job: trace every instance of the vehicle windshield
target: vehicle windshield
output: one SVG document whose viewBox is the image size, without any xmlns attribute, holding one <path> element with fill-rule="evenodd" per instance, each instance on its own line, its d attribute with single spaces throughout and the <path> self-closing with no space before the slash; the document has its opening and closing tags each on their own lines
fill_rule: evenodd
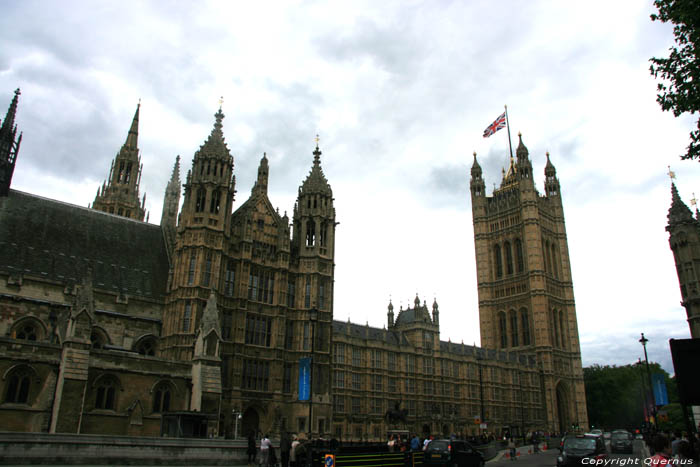
<svg viewBox="0 0 700 467">
<path fill-rule="evenodd" d="M 564 447 L 565 450 L 595 450 L 595 439 L 591 438 L 568 438 L 565 440 Z"/>
<path fill-rule="evenodd" d="M 429 443 L 427 450 L 434 451 L 448 451 L 449 443 L 446 441 L 436 440 L 434 440 Z"/>
<path fill-rule="evenodd" d="M 621 432 L 617 432 L 612 434 L 612 438 L 619 439 L 630 439 L 630 435 L 627 433 Z"/>
</svg>

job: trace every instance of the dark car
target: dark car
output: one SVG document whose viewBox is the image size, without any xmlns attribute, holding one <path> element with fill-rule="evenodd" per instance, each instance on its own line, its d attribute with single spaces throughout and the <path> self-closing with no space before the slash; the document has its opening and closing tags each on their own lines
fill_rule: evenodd
<svg viewBox="0 0 700 467">
<path fill-rule="evenodd" d="M 563 467 L 581 465 L 590 465 L 592 460 L 598 460 L 607 458 L 607 453 L 603 437 L 589 434 L 583 435 L 569 435 L 564 438 L 561 453 L 557 459 L 557 467 Z"/>
<path fill-rule="evenodd" d="M 620 452 L 629 453 L 633 453 L 633 439 L 632 434 L 626 431 L 622 430 L 616 430 L 612 432 L 610 442 L 610 452 L 613 453 Z"/>
<path fill-rule="evenodd" d="M 452 466 L 456 465 L 462 467 L 483 467 L 485 462 L 482 454 L 465 441 L 444 439 L 445 440 L 434 440 L 429 443 L 424 453 L 424 458 L 423 465 L 428 466 L 443 466 L 447 465 Z"/>
</svg>

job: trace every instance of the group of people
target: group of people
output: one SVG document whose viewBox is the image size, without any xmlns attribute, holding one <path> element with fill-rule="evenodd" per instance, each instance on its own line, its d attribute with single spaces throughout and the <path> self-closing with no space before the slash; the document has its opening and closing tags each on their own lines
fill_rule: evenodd
<svg viewBox="0 0 700 467">
<path fill-rule="evenodd" d="M 264 467 L 274 467 L 279 464 L 282 467 L 298 467 L 301 463 L 301 458 L 303 454 L 303 447 L 302 443 L 295 434 L 284 433 L 280 440 L 280 458 L 278 459 L 275 449 L 267 434 L 263 435 L 260 440 L 259 450 L 256 446 L 256 441 L 255 434 L 251 431 L 248 436 L 247 457 L 248 455 L 248 465 L 256 465 Z"/>
<path fill-rule="evenodd" d="M 674 433 L 658 433 L 646 439 L 651 453 L 650 466 L 658 466 L 678 464 L 678 461 L 688 461 L 692 459 L 697 460 L 700 453 L 700 437 L 696 434 L 689 436 L 685 433 L 676 432 Z"/>
<path fill-rule="evenodd" d="M 394 452 L 417 451 L 421 450 L 425 451 L 430 441 L 434 439 L 433 436 L 428 436 L 422 439 L 420 439 L 416 433 L 408 436 L 404 439 L 398 434 L 391 434 L 387 443 L 389 452 Z"/>
</svg>

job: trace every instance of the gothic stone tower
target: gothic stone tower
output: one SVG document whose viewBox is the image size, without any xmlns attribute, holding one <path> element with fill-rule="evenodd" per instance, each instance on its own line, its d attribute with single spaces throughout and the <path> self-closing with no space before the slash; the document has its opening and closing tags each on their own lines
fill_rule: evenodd
<svg viewBox="0 0 700 467">
<path fill-rule="evenodd" d="M 139 102 L 126 141 L 112 162 L 108 179 L 98 190 L 92 208 L 98 210 L 137 220 L 143 221 L 145 216 L 145 194 L 140 202 L 139 197 L 139 189 L 142 167 L 138 146 L 138 130 L 140 106 Z"/>
<path fill-rule="evenodd" d="M 691 337 L 700 339 L 700 289 L 698 285 L 698 277 L 695 271 L 700 263 L 700 223 L 697 209 L 695 217 L 679 196 L 675 183 L 672 183 L 672 202 L 668 215 L 668 224 L 666 229 L 669 233 L 669 243 L 674 256 L 681 293 L 682 300 L 681 304 L 686 310 Z"/>
<path fill-rule="evenodd" d="M 21 143 L 22 135 L 16 138 L 17 128 L 15 124 L 15 118 L 20 90 L 17 89 L 8 110 L 4 120 L 2 120 L 0 127 L 0 196 L 6 196 L 8 195 L 19 149 Z"/>
<path fill-rule="evenodd" d="M 475 242 L 481 338 L 481 347 L 534 354 L 540 366 L 547 430 L 564 431 L 577 424 L 585 429 L 588 425 L 577 322 L 562 201 L 558 179 L 548 153 L 545 171 L 545 194 L 540 196 L 535 187 L 528 151 L 520 138 L 515 161 L 513 157 L 500 185 L 491 196 L 486 196 L 482 171 L 474 153 L 470 185 Z"/>
</svg>

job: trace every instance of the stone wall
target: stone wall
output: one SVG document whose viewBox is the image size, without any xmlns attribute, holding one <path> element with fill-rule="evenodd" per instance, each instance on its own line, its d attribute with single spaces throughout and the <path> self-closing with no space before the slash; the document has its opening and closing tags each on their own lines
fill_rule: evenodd
<svg viewBox="0 0 700 467">
<path fill-rule="evenodd" d="M 159 438 L 88 435 L 49 434 L 0 432 L 0 465 L 82 465 L 86 464 L 97 465 L 246 465 L 246 440 Z"/>
</svg>

